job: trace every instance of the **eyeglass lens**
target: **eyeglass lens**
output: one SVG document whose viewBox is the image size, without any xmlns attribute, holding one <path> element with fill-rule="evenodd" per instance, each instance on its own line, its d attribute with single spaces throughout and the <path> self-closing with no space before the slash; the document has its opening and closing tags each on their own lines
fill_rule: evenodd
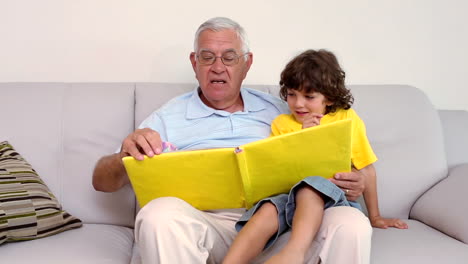
<svg viewBox="0 0 468 264">
<path fill-rule="evenodd" d="M 199 62 L 204 65 L 210 65 L 214 63 L 216 59 L 217 58 L 221 58 L 223 64 L 227 66 L 231 66 L 237 64 L 239 60 L 239 56 L 236 52 L 232 51 L 225 52 L 222 56 L 215 56 L 215 54 L 209 51 L 202 51 L 198 56 Z"/>
</svg>

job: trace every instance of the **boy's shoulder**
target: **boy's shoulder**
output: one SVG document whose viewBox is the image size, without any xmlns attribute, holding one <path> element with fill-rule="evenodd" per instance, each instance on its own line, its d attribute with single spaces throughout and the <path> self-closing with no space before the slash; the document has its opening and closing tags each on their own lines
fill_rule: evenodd
<svg viewBox="0 0 468 264">
<path fill-rule="evenodd" d="M 327 114 L 321 119 L 321 123 L 325 124 L 341 120 L 350 119 L 360 122 L 361 118 L 358 115 L 354 109 L 350 108 L 348 109 L 340 109 L 332 113 Z"/>
<path fill-rule="evenodd" d="M 351 108 L 347 109 L 340 109 L 333 113 L 327 114 L 331 117 L 342 119 L 353 118 L 359 117 L 355 110 Z"/>
</svg>

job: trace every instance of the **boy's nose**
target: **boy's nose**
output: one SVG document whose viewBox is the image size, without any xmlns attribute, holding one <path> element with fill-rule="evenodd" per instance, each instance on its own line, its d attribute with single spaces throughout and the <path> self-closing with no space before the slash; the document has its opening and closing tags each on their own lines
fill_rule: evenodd
<svg viewBox="0 0 468 264">
<path fill-rule="evenodd" d="M 298 107 L 302 107 L 304 104 L 304 100 L 302 98 L 298 97 L 297 97 L 295 101 L 295 106 Z"/>
</svg>

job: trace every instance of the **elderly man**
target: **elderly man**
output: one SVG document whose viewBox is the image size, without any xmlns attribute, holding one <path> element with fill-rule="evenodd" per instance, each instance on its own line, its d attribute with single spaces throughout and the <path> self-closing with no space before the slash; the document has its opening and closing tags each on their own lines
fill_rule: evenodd
<svg viewBox="0 0 468 264">
<path fill-rule="evenodd" d="M 254 90 L 241 87 L 253 61 L 244 30 L 239 24 L 227 18 L 213 18 L 202 24 L 196 32 L 193 51 L 190 55 L 190 60 L 200 86 L 192 92 L 176 97 L 145 119 L 138 129 L 124 139 L 120 152 L 101 158 L 96 165 L 93 177 L 93 185 L 96 190 L 108 192 L 116 191 L 129 183 L 121 158 L 128 155 L 140 160 L 145 155 L 152 156 L 160 154 L 162 141 L 169 141 L 182 150 L 233 147 L 264 138 L 270 135 L 270 123 L 277 115 L 287 112 L 287 107 L 279 98 Z M 230 209 L 210 211 L 199 211 L 184 201 L 173 197 L 165 197 L 153 200 L 141 209 L 137 216 L 135 226 L 135 237 L 143 263 L 221 263 L 236 235 L 235 223 L 246 209 Z M 337 207 L 326 210 L 321 228 L 310 248 L 307 258 L 307 263 L 360 263 L 369 262 L 371 228 L 366 217 L 357 208 Z M 354 200 L 361 195 L 364 187 L 363 176 L 355 172 L 338 174 L 332 181 L 340 187 L 348 190 L 348 199 Z M 256 263 L 262 263 L 281 249 L 290 234 L 283 234 L 276 244 L 256 258 Z"/>
</svg>

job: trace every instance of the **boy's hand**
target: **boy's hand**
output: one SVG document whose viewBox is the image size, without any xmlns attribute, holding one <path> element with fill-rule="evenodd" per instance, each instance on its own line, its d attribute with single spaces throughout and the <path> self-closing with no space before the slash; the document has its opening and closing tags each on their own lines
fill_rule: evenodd
<svg viewBox="0 0 468 264">
<path fill-rule="evenodd" d="M 383 218 L 380 216 L 370 217 L 371 225 L 374 227 L 385 229 L 386 229 L 389 227 L 394 227 L 400 229 L 408 229 L 408 225 L 403 221 L 399 219 L 395 219 Z"/>
<path fill-rule="evenodd" d="M 322 114 L 314 113 L 309 113 L 304 117 L 302 125 L 302 129 L 303 129 L 319 125 L 320 123 L 320 121 L 323 116 Z"/>
</svg>

